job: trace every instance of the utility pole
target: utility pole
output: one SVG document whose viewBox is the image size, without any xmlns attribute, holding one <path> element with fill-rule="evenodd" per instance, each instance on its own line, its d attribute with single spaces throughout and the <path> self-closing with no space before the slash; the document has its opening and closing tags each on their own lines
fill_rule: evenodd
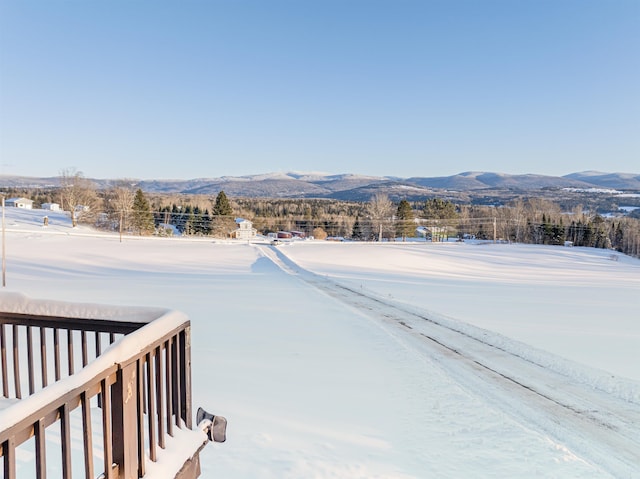
<svg viewBox="0 0 640 479">
<path fill-rule="evenodd" d="M 2 200 L 2 287 L 6 287 L 6 260 L 5 239 L 5 199 L 3 195 Z"/>
<path fill-rule="evenodd" d="M 497 241 L 497 226 L 496 217 L 494 217 L 493 220 L 493 231 L 494 245 Z"/>
</svg>

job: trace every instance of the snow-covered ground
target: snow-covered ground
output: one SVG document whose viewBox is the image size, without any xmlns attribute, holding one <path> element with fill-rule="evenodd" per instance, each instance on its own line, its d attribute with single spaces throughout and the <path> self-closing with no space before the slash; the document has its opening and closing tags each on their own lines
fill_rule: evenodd
<svg viewBox="0 0 640 479">
<path fill-rule="evenodd" d="M 286 250 L 287 255 L 303 266 L 347 285 L 373 292 L 378 296 L 419 307 L 433 317 L 448 318 L 481 327 L 589 366 L 605 369 L 615 375 L 640 380 L 640 261 L 610 251 L 587 248 L 542 247 L 531 245 L 503 245 L 463 243 L 400 243 L 384 245 L 350 243 L 338 246 L 330 243 L 298 244 Z"/>
<path fill-rule="evenodd" d="M 228 442 L 206 446 L 201 457 L 204 477 L 249 478 L 316 478 L 537 477 L 572 478 L 639 477 L 640 469 L 628 462 L 619 467 L 602 459 L 603 441 L 578 421 L 574 437 L 569 415 L 534 405 L 520 392 L 509 393 L 503 385 L 467 365 L 456 354 L 439 351 L 419 324 L 421 316 L 498 346 L 505 352 L 546 366 L 528 376 L 534 387 L 546 385 L 545 369 L 565 376 L 557 390 L 563 395 L 565 385 L 578 388 L 578 396 L 595 393 L 610 414 L 630 423 L 631 445 L 639 444 L 640 423 L 635 423 L 640 407 L 640 261 L 608 251 L 574 248 L 459 243 L 453 244 L 398 243 L 376 244 L 301 242 L 274 247 L 266 244 L 218 243 L 208 240 L 134 238 L 100 234 L 85 228 L 71 229 L 63 214 L 49 214 L 49 226 L 43 227 L 43 212 L 6 210 L 7 289 L 46 299 L 174 308 L 191 318 L 194 403 L 229 419 Z"/>
</svg>

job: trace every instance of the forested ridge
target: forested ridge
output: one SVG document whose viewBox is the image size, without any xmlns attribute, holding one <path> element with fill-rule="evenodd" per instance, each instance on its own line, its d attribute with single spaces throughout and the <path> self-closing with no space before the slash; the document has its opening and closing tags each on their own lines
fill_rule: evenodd
<svg viewBox="0 0 640 479">
<path fill-rule="evenodd" d="M 171 235 L 176 234 L 227 237 L 235 227 L 235 217 L 249 219 L 260 235 L 281 231 L 297 231 L 318 238 L 372 241 L 399 241 L 415 238 L 432 241 L 461 240 L 471 238 L 537 244 L 586 246 L 600 248 L 608 248 L 640 258 L 640 208 L 625 216 L 608 217 L 582 205 L 576 205 L 568 212 L 566 199 L 556 202 L 552 200 L 533 196 L 517 198 L 495 206 L 456 202 L 442 195 L 418 200 L 391 201 L 385 194 L 374 194 L 368 202 L 347 201 L 331 199 L 231 198 L 222 191 L 215 196 L 153 193 L 146 193 L 124 180 L 107 189 L 98 189 L 79 174 L 69 174 L 62 177 L 61 188 L 3 189 L 4 198 L 20 196 L 34 200 L 34 209 L 45 203 L 57 203 L 72 216 L 73 221 L 91 224 L 99 228 L 137 235 Z"/>
</svg>

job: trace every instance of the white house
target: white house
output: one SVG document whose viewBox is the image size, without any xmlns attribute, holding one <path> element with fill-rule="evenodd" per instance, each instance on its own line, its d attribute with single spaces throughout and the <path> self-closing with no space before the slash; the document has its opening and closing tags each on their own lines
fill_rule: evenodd
<svg viewBox="0 0 640 479">
<path fill-rule="evenodd" d="M 60 205 L 57 203 L 44 203 L 40 206 L 43 210 L 56 211 L 60 211 Z"/>
<path fill-rule="evenodd" d="M 257 233 L 256 229 L 252 227 L 252 222 L 248 220 L 241 218 L 236 218 L 236 229 L 231 233 L 231 237 L 237 239 L 241 239 L 248 240 L 256 237 Z"/>
<path fill-rule="evenodd" d="M 5 206 L 10 207 L 14 207 L 26 209 L 32 209 L 33 205 L 33 201 L 29 199 L 23 198 L 10 198 L 5 201 Z"/>
</svg>

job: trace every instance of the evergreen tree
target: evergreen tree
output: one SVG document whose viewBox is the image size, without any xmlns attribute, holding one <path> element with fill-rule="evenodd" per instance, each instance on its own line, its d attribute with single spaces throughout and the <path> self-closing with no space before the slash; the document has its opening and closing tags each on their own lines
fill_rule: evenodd
<svg viewBox="0 0 640 479">
<path fill-rule="evenodd" d="M 152 234 L 155 229 L 154 218 L 149 203 L 141 189 L 138 189 L 135 194 L 133 203 L 132 222 L 132 226 L 135 232 L 136 232 L 140 235 L 145 235 Z"/>
<path fill-rule="evenodd" d="M 360 221 L 359 216 L 356 216 L 355 222 L 354 222 L 351 235 L 352 239 L 356 240 L 361 241 L 365 239 L 365 235 L 362 229 L 362 227 Z"/>
<path fill-rule="evenodd" d="M 426 219 L 452 219 L 458 216 L 455 205 L 449 201 L 446 201 L 439 198 L 434 198 L 426 201 L 423 210 L 423 214 Z"/>
<path fill-rule="evenodd" d="M 402 240 L 405 241 L 407 236 L 412 236 L 415 230 L 414 214 L 410 203 L 406 199 L 402 199 L 398 206 L 396 214 L 396 234 L 402 237 Z"/>
<path fill-rule="evenodd" d="M 203 216 L 202 212 L 199 206 L 196 205 L 193 210 L 194 222 L 193 226 L 193 230 L 194 234 L 201 235 L 203 234 L 203 220 L 202 216 Z"/>
<path fill-rule="evenodd" d="M 595 215 L 592 221 L 594 235 L 593 240 L 593 246 L 597 248 L 610 248 L 611 246 L 610 242 L 605 231 L 605 221 L 603 217 L 599 215 Z"/>
<path fill-rule="evenodd" d="M 612 225 L 612 228 L 614 237 L 613 238 L 612 245 L 617 251 L 621 252 L 624 250 L 622 249 L 624 242 L 624 231 L 622 230 L 620 221 L 614 229 Z"/>
<path fill-rule="evenodd" d="M 593 246 L 593 232 L 592 227 L 590 222 L 585 222 L 587 223 L 582 224 L 582 231 L 581 242 L 577 246 L 589 246 L 589 247 Z"/>
<path fill-rule="evenodd" d="M 191 205 L 187 205 L 184 210 L 183 221 L 183 234 L 190 235 L 195 233 L 195 223 L 196 219 L 195 218 L 193 209 Z"/>
<path fill-rule="evenodd" d="M 202 234 L 207 235 L 211 234 L 212 225 L 211 224 L 212 221 L 211 216 L 208 209 L 205 209 L 204 213 L 202 217 Z"/>
<path fill-rule="evenodd" d="M 551 218 L 549 216 L 548 220 L 546 216 L 543 212 L 541 228 L 542 232 L 542 244 L 554 244 L 554 226 L 551 222 Z"/>
<path fill-rule="evenodd" d="M 211 231 L 214 236 L 221 237 L 227 237 L 234 231 L 236 227 L 234 219 L 232 217 L 233 211 L 229 201 L 224 191 L 220 191 L 217 195 L 212 213 Z"/>
<path fill-rule="evenodd" d="M 224 191 L 220 191 L 216 198 L 215 203 L 212 214 L 215 216 L 231 216 L 233 213 L 233 211 L 229 201 Z"/>
<path fill-rule="evenodd" d="M 554 223 L 552 229 L 552 244 L 556 245 L 560 245 L 564 244 L 565 240 L 565 231 L 561 217 L 559 223 Z"/>
</svg>

